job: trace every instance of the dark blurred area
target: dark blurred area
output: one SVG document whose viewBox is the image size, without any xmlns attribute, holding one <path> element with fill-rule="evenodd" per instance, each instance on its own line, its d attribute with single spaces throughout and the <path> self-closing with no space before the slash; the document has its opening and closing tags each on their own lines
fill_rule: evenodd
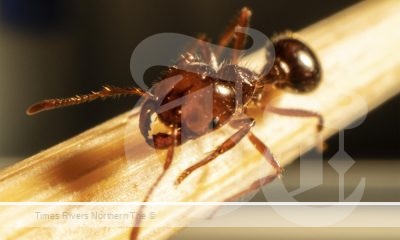
<svg viewBox="0 0 400 240">
<path fill-rule="evenodd" d="M 248 6 L 253 10 L 252 27 L 268 35 L 288 29 L 298 30 L 357 2 L 347 0 L 325 1 L 312 0 L 292 1 L 286 0 L 274 1 L 116 1 L 38 0 L 0 0 L 0 78 L 1 83 L 0 94 L 0 156 L 12 156 L 23 157 L 31 155 L 73 136 L 108 119 L 132 108 L 136 98 L 121 98 L 116 100 L 98 101 L 78 106 L 47 112 L 31 117 L 25 115 L 26 107 L 39 100 L 55 97 L 65 97 L 98 89 L 105 84 L 121 86 L 133 86 L 128 63 L 136 45 L 151 35 L 163 32 L 174 32 L 194 36 L 205 31 L 215 41 L 241 7 Z M 355 159 L 399 159 L 400 113 L 400 97 L 396 97 L 368 115 L 365 122 L 361 126 L 345 132 L 346 151 Z M 338 150 L 338 137 L 332 137 L 328 143 L 330 147 L 326 155 L 331 156 Z"/>
</svg>

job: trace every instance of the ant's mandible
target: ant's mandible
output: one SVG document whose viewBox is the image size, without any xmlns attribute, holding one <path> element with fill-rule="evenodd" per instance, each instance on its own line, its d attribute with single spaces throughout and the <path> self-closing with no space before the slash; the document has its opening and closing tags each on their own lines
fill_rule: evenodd
<svg viewBox="0 0 400 240">
<path fill-rule="evenodd" d="M 43 111 L 66 106 L 75 105 L 101 98 L 125 95 L 137 95 L 145 97 L 140 113 L 139 124 L 140 130 L 147 143 L 157 149 L 167 149 L 168 153 L 164 164 L 163 171 L 147 193 L 143 201 L 146 202 L 172 163 L 175 146 L 200 137 L 227 124 L 238 130 L 203 159 L 188 168 L 178 176 L 175 183 L 179 184 L 190 174 L 197 169 L 207 164 L 232 148 L 241 140 L 246 137 L 271 165 L 275 168 L 275 173 L 257 180 L 244 191 L 234 196 L 235 197 L 254 190 L 271 181 L 281 174 L 282 169 L 265 144 L 250 131 L 255 123 L 254 119 L 247 117 L 245 113 L 250 103 L 265 108 L 260 99 L 271 93 L 271 89 L 284 89 L 299 93 L 305 93 L 314 90 L 319 84 L 321 80 L 321 67 L 315 54 L 306 44 L 289 33 L 276 36 L 272 40 L 275 50 L 275 61 L 270 71 L 262 76 L 244 67 L 238 65 L 239 58 L 235 53 L 227 64 L 218 65 L 214 62 L 222 62 L 218 53 L 213 51 L 199 40 L 205 40 L 205 35 L 200 38 L 193 50 L 200 48 L 199 55 L 195 57 L 190 51 L 184 54 L 175 66 L 169 68 L 164 75 L 163 80 L 177 75 L 181 76 L 180 81 L 171 83 L 161 81 L 153 86 L 150 93 L 137 88 L 123 88 L 106 86 L 100 91 L 84 95 L 78 95 L 69 98 L 44 100 L 29 107 L 27 111 L 29 115 Z M 248 8 L 243 7 L 238 17 L 222 36 L 218 42 L 219 46 L 226 47 L 231 46 L 235 49 L 244 49 L 247 35 L 235 31 L 236 27 L 248 27 L 252 12 Z M 305 110 L 268 107 L 264 110 L 277 114 L 298 117 L 313 117 L 318 119 L 317 132 L 322 131 L 323 119 L 319 113 Z M 153 115 L 168 128 L 168 132 L 152 133 Z M 165 110 L 160 107 L 178 99 L 184 99 L 181 105 Z M 131 235 L 131 239 L 137 239 L 141 220 L 137 221 Z M 242 93 L 241 102 L 236 99 L 238 90 Z M 240 81 L 241 89 L 236 89 L 236 81 Z M 206 94 L 213 100 L 208 102 Z M 143 211 L 142 205 L 139 212 Z M 208 91 L 199 91 L 203 89 Z"/>
</svg>

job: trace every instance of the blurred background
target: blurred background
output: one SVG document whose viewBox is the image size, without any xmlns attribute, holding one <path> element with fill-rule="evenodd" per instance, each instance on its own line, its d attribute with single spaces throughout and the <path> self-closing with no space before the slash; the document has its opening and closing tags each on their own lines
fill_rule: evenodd
<svg viewBox="0 0 400 240">
<path fill-rule="evenodd" d="M 200 33 L 206 33 L 215 41 L 241 7 L 247 6 L 254 10 L 251 26 L 269 36 L 275 33 L 289 29 L 298 30 L 358 2 L 351 0 L 324 1 L 314 0 L 291 1 L 287 0 L 273 1 L 213 1 L 209 0 L 195 1 L 137 1 L 119 0 L 115 1 L 93 0 L 82 1 L 74 0 L 0 0 L 0 167 L 6 166 L 54 145 L 132 108 L 135 104 L 136 98 L 124 98 L 93 102 L 79 106 L 55 110 L 30 117 L 24 114 L 30 104 L 43 99 L 55 97 L 65 97 L 97 90 L 104 84 L 123 86 L 130 86 L 134 84 L 130 74 L 129 63 L 132 52 L 141 41 L 154 34 L 165 32 L 173 32 L 194 36 Z M 354 183 L 358 183 L 360 176 L 367 176 L 377 183 L 383 175 L 389 176 L 378 187 L 372 184 L 365 193 L 363 201 L 400 201 L 399 185 L 400 129 L 400 96 L 397 96 L 369 114 L 364 123 L 358 127 L 345 132 L 345 150 L 356 162 Z M 338 151 L 338 137 L 334 136 L 328 141 L 329 149 L 323 154 L 327 161 Z M 312 200 L 325 201 L 337 197 L 337 190 L 328 187 Z M 296 174 L 291 174 L 285 182 L 296 184 Z M 296 173 L 298 166 L 296 162 L 288 168 L 288 172 Z M 309 202 L 309 195 L 316 195 L 311 192 L 298 198 Z M 336 173 L 331 170 L 330 176 L 337 178 Z M 350 194 L 354 188 L 347 190 Z"/>
</svg>

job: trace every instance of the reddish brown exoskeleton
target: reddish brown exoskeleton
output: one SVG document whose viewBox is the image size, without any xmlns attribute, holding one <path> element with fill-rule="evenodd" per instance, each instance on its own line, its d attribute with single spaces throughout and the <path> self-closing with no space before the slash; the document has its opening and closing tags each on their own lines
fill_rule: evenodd
<svg viewBox="0 0 400 240">
<path fill-rule="evenodd" d="M 281 173 L 281 167 L 270 152 L 267 146 L 252 133 L 251 128 L 256 124 L 254 120 L 246 116 L 246 111 L 251 105 L 265 108 L 261 101 L 264 96 L 271 94 L 271 89 L 284 89 L 299 93 L 305 93 L 314 90 L 321 81 L 321 70 L 320 65 L 313 51 L 304 43 L 290 34 L 286 33 L 272 38 L 275 49 L 275 61 L 270 71 L 265 76 L 238 65 L 239 58 L 236 54 L 229 60 L 229 64 L 218 65 L 218 69 L 212 62 L 216 60 L 220 62 L 219 53 L 214 52 L 200 40 L 195 48 L 199 48 L 200 56 L 195 56 L 190 52 L 185 53 L 175 66 L 169 68 L 162 78 L 166 79 L 180 74 L 180 81 L 171 83 L 161 81 L 154 86 L 151 91 L 147 92 L 137 88 L 122 88 L 106 86 L 100 91 L 84 95 L 78 95 L 70 98 L 45 100 L 32 106 L 27 110 L 27 114 L 33 114 L 50 109 L 79 104 L 101 98 L 123 95 L 139 95 L 145 97 L 141 110 L 139 124 L 141 132 L 148 144 L 157 149 L 167 149 L 168 152 L 163 171 L 146 195 L 143 201 L 147 201 L 155 188 L 162 179 L 172 162 L 175 146 L 183 144 L 187 141 L 196 139 L 227 124 L 238 131 L 229 137 L 212 152 L 178 176 L 175 184 L 179 184 L 192 172 L 210 162 L 234 147 L 242 138 L 247 137 L 254 146 L 275 169 L 275 173 L 255 181 L 249 188 L 233 197 L 239 196 L 247 192 L 255 190 L 259 187 L 271 181 Z M 246 41 L 246 34 L 234 31 L 236 27 L 248 27 L 251 15 L 251 11 L 244 6 L 238 17 L 222 36 L 218 44 L 223 47 L 231 46 L 235 49 L 243 49 Z M 317 132 L 322 131 L 323 119 L 319 113 L 305 110 L 268 107 L 267 111 L 281 115 L 301 117 L 313 117 L 318 119 Z M 157 116 L 158 120 L 167 127 L 170 131 L 152 133 L 152 116 Z M 184 99 L 179 106 L 162 110 L 163 106 L 178 99 Z M 140 221 L 137 221 L 130 239 L 136 239 L 139 232 Z M 204 94 L 212 95 L 212 102 L 204 102 L 206 98 Z M 241 101 L 237 101 L 237 92 L 241 93 Z M 239 80 L 241 89 L 236 88 Z M 199 91 L 203 89 L 210 89 L 207 91 Z M 144 211 L 142 206 L 139 211 Z"/>
</svg>

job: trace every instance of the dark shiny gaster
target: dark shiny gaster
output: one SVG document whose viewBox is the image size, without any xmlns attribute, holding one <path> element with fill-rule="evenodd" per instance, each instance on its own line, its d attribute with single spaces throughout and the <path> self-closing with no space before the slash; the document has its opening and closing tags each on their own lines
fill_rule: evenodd
<svg viewBox="0 0 400 240">
<path fill-rule="evenodd" d="M 272 83 L 278 88 L 301 93 L 309 92 L 315 89 L 319 84 L 321 80 L 321 68 L 317 58 L 311 49 L 306 44 L 295 38 L 278 38 L 274 43 L 276 58 L 272 69 L 265 77 L 263 81 L 267 83 Z"/>
</svg>

